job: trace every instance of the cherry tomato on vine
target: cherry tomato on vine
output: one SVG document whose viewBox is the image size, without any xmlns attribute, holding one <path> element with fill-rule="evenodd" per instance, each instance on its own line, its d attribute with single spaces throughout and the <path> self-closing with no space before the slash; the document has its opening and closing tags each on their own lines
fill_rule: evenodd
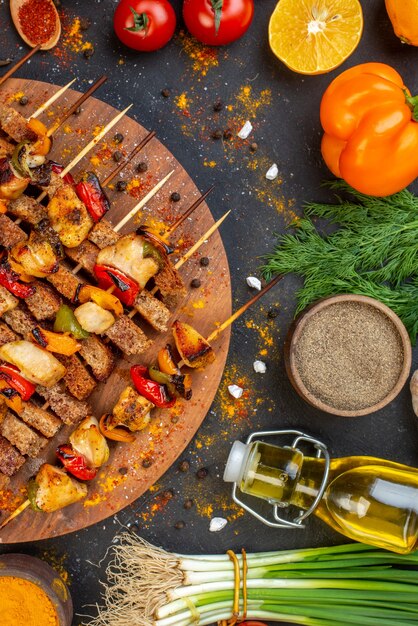
<svg viewBox="0 0 418 626">
<path fill-rule="evenodd" d="M 252 21 L 254 10 L 254 4 L 253 0 L 184 0 L 183 9 L 183 17 L 188 30 L 193 36 L 201 42 L 208 45 L 223 45 L 231 43 L 241 37 L 248 29 Z"/>
<path fill-rule="evenodd" d="M 174 34 L 176 23 L 176 16 L 172 6 L 168 0 L 121 0 L 115 11 L 113 21 L 115 33 L 122 43 L 133 49 L 140 51 L 153 51 L 161 48 L 167 44 Z"/>
</svg>

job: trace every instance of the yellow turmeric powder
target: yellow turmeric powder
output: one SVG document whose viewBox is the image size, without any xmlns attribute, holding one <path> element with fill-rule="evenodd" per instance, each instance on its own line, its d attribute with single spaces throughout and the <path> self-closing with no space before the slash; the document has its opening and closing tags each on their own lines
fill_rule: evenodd
<svg viewBox="0 0 418 626">
<path fill-rule="evenodd" d="M 1 626 L 59 626 L 57 613 L 52 602 L 44 591 L 37 585 L 26 579 L 10 576 L 0 576 L 0 594 Z"/>
</svg>

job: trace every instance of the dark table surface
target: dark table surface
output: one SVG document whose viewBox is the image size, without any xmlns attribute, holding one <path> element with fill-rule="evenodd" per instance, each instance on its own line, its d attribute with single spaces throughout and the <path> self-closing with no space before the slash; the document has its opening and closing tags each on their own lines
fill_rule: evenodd
<svg viewBox="0 0 418 626">
<path fill-rule="evenodd" d="M 90 17 L 92 24 L 82 37 L 94 45 L 94 55 L 89 59 L 60 42 L 58 52 L 38 54 L 18 72 L 17 76 L 64 84 L 75 76 L 80 91 L 103 72 L 110 76 L 98 97 L 120 109 L 133 102 L 132 115 L 146 127 L 156 129 L 158 136 L 182 163 L 203 192 L 211 183 L 217 185 L 208 203 L 216 219 L 230 207 L 234 211 L 221 230 L 230 265 L 234 307 L 251 297 L 244 278 L 259 274 L 260 256 L 272 250 L 277 232 L 281 233 L 308 200 L 331 200 L 332 196 L 320 184 L 330 176 L 320 157 L 319 102 L 328 83 L 343 69 L 368 60 L 392 63 L 413 91 L 417 86 L 418 49 L 401 44 L 394 35 L 382 0 L 363 1 L 364 31 L 359 47 L 341 68 L 321 76 L 305 77 L 291 72 L 274 57 L 268 46 L 267 25 L 276 0 L 256 0 L 255 20 L 244 38 L 228 47 L 213 51 L 201 50 L 186 35 L 179 33 L 165 49 L 151 54 L 136 54 L 120 45 L 111 30 L 115 0 L 61 0 L 67 31 L 75 17 Z M 334 456 L 365 454 L 379 456 L 416 466 L 418 453 L 417 419 L 412 412 L 408 387 L 384 410 L 362 418 L 348 419 L 325 415 L 305 404 L 295 393 L 285 373 L 282 352 L 284 339 L 294 313 L 297 279 L 287 276 L 264 300 L 234 325 L 228 360 L 220 390 L 200 430 L 178 461 L 189 460 L 191 469 L 183 474 L 176 463 L 151 490 L 117 515 L 82 531 L 52 540 L 14 546 L 1 546 L 0 553 L 20 551 L 43 557 L 69 578 L 76 614 L 92 613 L 84 606 L 100 601 L 100 580 L 104 578 L 105 553 L 126 526 L 149 541 L 173 551 L 195 553 L 219 552 L 244 547 L 249 551 L 336 544 L 345 540 L 316 519 L 309 519 L 306 531 L 275 530 L 265 527 L 232 504 L 229 486 L 221 481 L 224 465 L 232 440 L 245 439 L 251 431 L 262 429 L 297 428 L 322 438 Z M 8 2 L 0 0 L 0 57 L 19 57 L 24 53 L 9 17 Z M 215 141 L 210 137 L 214 129 L 236 128 L 250 118 L 255 128 L 249 139 L 258 143 L 258 152 L 251 153 L 246 143 Z M 237 404 L 225 390 L 230 383 L 239 383 L 246 389 L 245 398 Z M 209 533 L 209 521 L 214 515 L 228 518 L 228 525 L 219 533 Z M 273 182 L 265 180 L 265 172 L 274 161 L 278 164 L 279 178 Z M 268 371 L 263 375 L 253 373 L 253 362 L 257 357 L 266 362 Z M 226 105 L 221 113 L 213 113 L 213 103 L 220 98 Z M 210 471 L 206 479 L 198 480 L 195 472 L 203 466 Z M 181 29 L 180 0 L 173 0 Z M 266 315 L 272 307 L 280 314 L 273 320 Z M 170 98 L 162 98 L 161 90 L 170 89 Z M 186 511 L 184 501 L 191 498 L 194 504 Z M 178 520 L 186 523 L 182 529 L 174 528 Z M 82 619 L 76 616 L 73 624 L 80 624 Z M 180 105 L 187 99 L 187 111 Z"/>
</svg>

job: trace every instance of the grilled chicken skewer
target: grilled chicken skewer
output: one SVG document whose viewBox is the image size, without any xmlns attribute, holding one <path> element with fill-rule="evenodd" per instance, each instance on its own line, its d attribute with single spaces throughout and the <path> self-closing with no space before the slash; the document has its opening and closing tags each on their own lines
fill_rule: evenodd
<svg viewBox="0 0 418 626">
<path fill-rule="evenodd" d="M 24 192 L 30 182 L 44 182 L 49 173 L 49 168 L 45 165 L 46 157 L 51 147 L 50 137 L 57 131 L 64 122 L 94 91 L 104 83 L 107 78 L 103 77 L 92 85 L 86 93 L 81 95 L 65 113 L 48 129 L 33 116 L 27 121 L 16 109 L 2 105 L 0 109 L 0 126 L 4 132 L 18 143 L 15 147 L 0 137 L 0 199 L 16 199 Z"/>
<path fill-rule="evenodd" d="M 241 307 L 226 320 L 206 339 L 201 334 L 188 324 L 175 320 L 172 326 L 174 340 L 178 352 L 181 358 L 180 362 L 175 362 L 170 344 L 158 352 L 157 363 L 147 368 L 140 365 L 131 366 L 131 376 L 135 388 L 130 385 L 123 389 L 115 405 L 111 414 L 102 416 L 100 423 L 103 434 L 108 438 L 120 441 L 130 442 L 135 439 L 131 433 L 144 429 L 151 419 L 150 412 L 153 408 L 170 408 L 180 396 L 188 401 L 192 396 L 191 383 L 191 378 L 189 374 L 182 375 L 181 368 L 185 365 L 191 368 L 204 368 L 215 360 L 215 353 L 210 343 L 219 337 L 219 335 L 274 286 L 282 277 L 278 276 L 269 283 L 257 294 Z"/>
<path fill-rule="evenodd" d="M 0 529 L 30 506 L 36 511 L 52 512 L 79 501 L 86 497 L 88 490 L 86 484 L 75 479 L 90 480 L 96 476 L 98 469 L 106 463 L 109 457 L 109 449 L 105 437 L 100 433 L 98 421 L 89 414 L 78 426 L 69 437 L 69 442 L 58 447 L 56 453 L 63 466 L 63 469 L 47 463 L 43 464 L 34 478 L 30 480 L 27 487 L 28 499 L 21 504 L 11 515 L 2 522 Z"/>
<path fill-rule="evenodd" d="M 132 386 L 126 387 L 122 392 L 113 410 L 112 414 L 103 416 L 100 423 L 101 429 L 106 437 L 119 441 L 131 442 L 135 439 L 129 432 L 135 432 L 145 429 L 150 420 L 150 412 L 155 406 L 155 387 L 150 387 L 145 391 L 141 381 L 156 383 L 155 378 L 151 380 L 143 377 L 148 368 L 134 365 L 132 376 L 135 385 L 142 393 L 137 392 Z M 201 367 L 210 364 L 216 358 L 208 340 L 214 340 L 252 305 L 267 293 L 282 277 L 278 276 L 271 281 L 258 293 L 220 325 L 206 340 L 194 329 L 188 325 L 177 321 L 173 325 L 173 333 L 177 348 L 182 358 L 179 364 L 175 365 L 169 347 L 163 348 L 158 355 L 158 363 L 160 370 L 154 366 L 148 371 L 154 371 L 154 378 L 160 374 L 167 375 L 170 370 L 174 369 L 178 370 L 182 364 L 186 364 L 190 367 Z M 81 486 L 77 488 L 78 483 L 69 490 L 74 494 L 74 498 L 60 498 L 58 494 L 53 500 L 58 506 L 47 506 L 40 510 L 52 511 L 82 499 L 86 492 Z M 0 530 L 29 506 L 31 501 L 27 500 L 19 507 L 0 525 Z M 47 471 L 41 468 L 41 475 L 38 479 L 41 485 L 48 485 L 43 473 L 53 473 L 49 466 Z M 167 398 L 164 406 L 171 406 L 175 403 Z M 146 398 L 143 393 L 152 394 Z M 163 408 L 162 400 L 159 405 Z"/>
</svg>

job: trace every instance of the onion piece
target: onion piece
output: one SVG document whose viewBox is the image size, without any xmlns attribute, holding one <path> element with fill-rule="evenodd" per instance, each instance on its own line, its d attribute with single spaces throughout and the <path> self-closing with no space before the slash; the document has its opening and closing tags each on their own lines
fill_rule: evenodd
<svg viewBox="0 0 418 626">
<path fill-rule="evenodd" d="M 114 316 L 108 311 L 93 302 L 86 302 L 75 309 L 74 314 L 81 327 L 88 332 L 99 334 L 103 333 L 114 324 L 115 320 Z"/>
</svg>

